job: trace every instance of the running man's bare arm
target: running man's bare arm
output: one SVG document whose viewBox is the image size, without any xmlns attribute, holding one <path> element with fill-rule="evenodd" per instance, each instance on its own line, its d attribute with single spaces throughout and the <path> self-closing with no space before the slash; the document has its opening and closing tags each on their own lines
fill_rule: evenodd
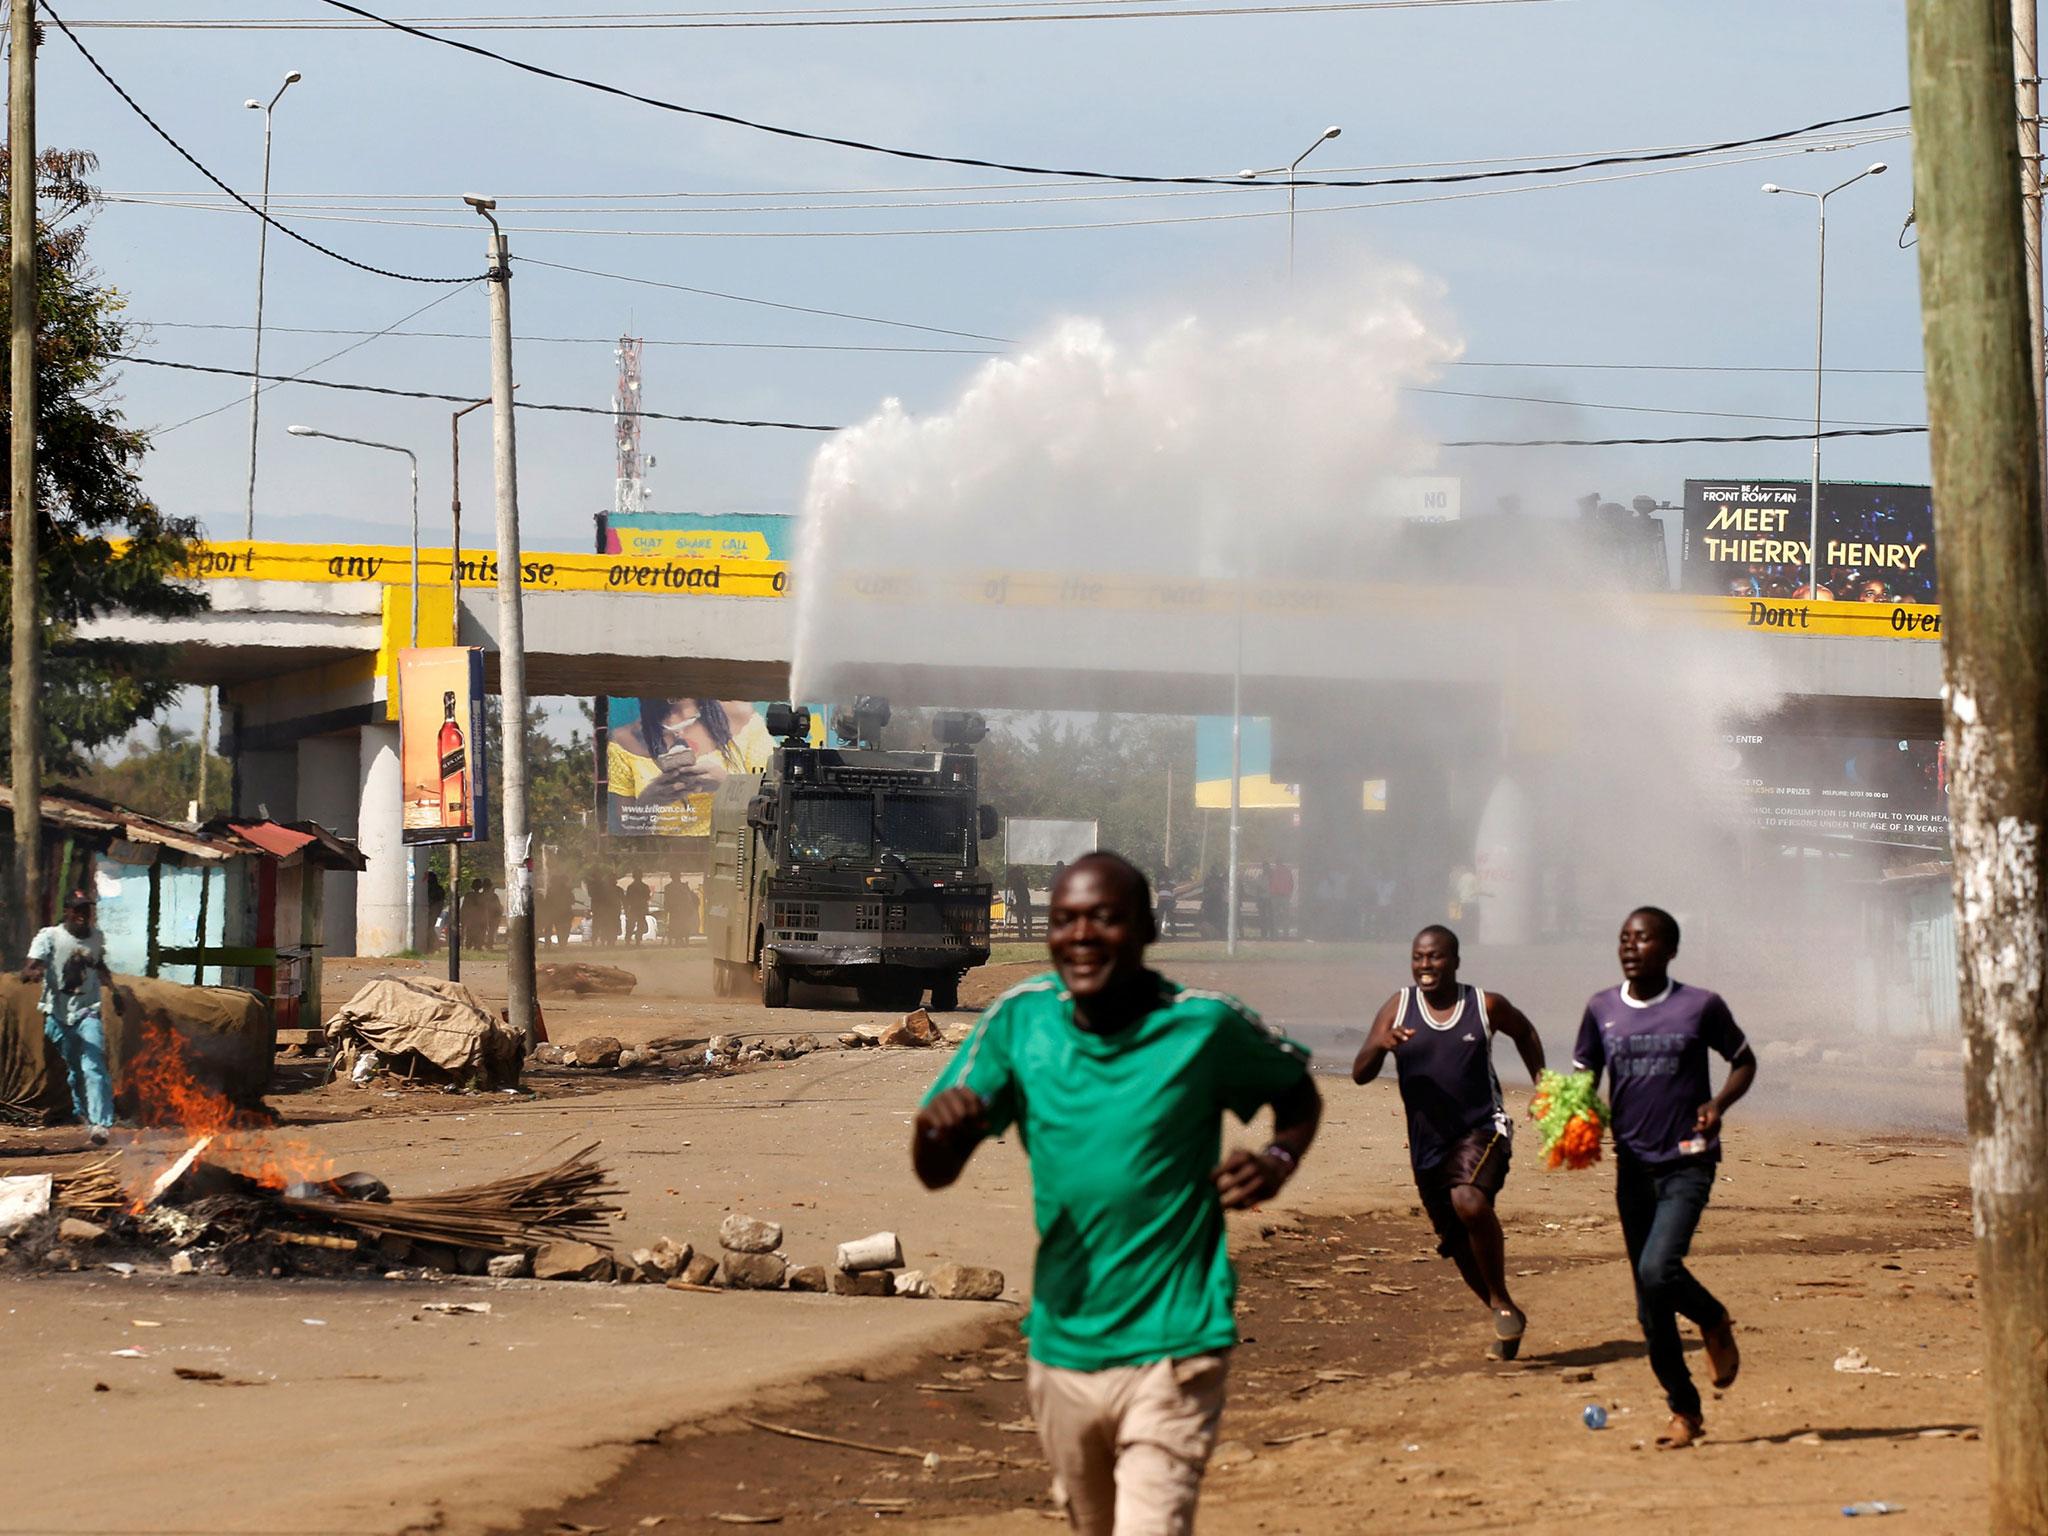
<svg viewBox="0 0 2048 1536">
<path fill-rule="evenodd" d="M 1508 1037 L 1514 1044 L 1534 1084 L 1547 1065 L 1541 1039 L 1530 1020 L 1506 998 L 1497 994 L 1487 994 L 1487 1015 L 1496 1033 Z"/>
<path fill-rule="evenodd" d="M 1696 1130 L 1703 1135 L 1716 1133 L 1720 1127 L 1725 1111 L 1741 1099 L 1753 1085 L 1757 1068 L 1757 1058 L 1746 1044 L 1731 1063 L 1729 1072 L 1720 1092 L 1699 1110 L 1696 1120 Z"/>
<path fill-rule="evenodd" d="M 1274 1136 L 1265 1151 L 1256 1153 L 1240 1148 L 1230 1153 L 1212 1176 L 1226 1209 L 1244 1209 L 1273 1197 L 1292 1176 L 1317 1135 L 1322 1109 L 1321 1094 L 1307 1073 L 1273 1100 L 1275 1121 Z"/>
<path fill-rule="evenodd" d="M 955 1182 L 987 1132 L 986 1103 L 972 1089 L 958 1086 L 938 1095 L 919 1111 L 914 1121 L 912 1153 L 914 1171 L 927 1189 L 940 1190 Z"/>
<path fill-rule="evenodd" d="M 1375 1079 L 1381 1070 L 1387 1057 L 1407 1036 L 1407 1031 L 1395 1031 L 1403 994 L 1397 993 L 1382 1005 L 1354 1061 L 1352 1076 L 1354 1083 L 1363 1085 Z"/>
</svg>

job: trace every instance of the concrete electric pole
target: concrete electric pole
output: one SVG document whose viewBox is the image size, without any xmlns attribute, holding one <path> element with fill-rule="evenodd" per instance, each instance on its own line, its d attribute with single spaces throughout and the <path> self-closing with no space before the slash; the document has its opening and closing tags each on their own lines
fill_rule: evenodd
<svg viewBox="0 0 2048 1536">
<path fill-rule="evenodd" d="M 35 123 L 35 28 L 31 0 L 14 0 L 10 8 L 9 128 L 8 156 L 11 310 L 10 360 L 11 664 L 11 750 L 16 886 L 16 959 L 23 955 L 40 916 L 42 877 L 40 830 L 41 645 L 38 516 L 36 496 L 37 178 Z"/>
<path fill-rule="evenodd" d="M 507 925 L 507 1005 L 510 1023 L 530 1051 L 537 1041 L 533 899 L 527 777 L 526 724 L 528 700 L 525 671 L 520 535 L 518 521 L 511 343 L 509 246 L 493 215 L 495 200 L 469 196 L 465 199 L 491 227 L 489 280 L 498 572 L 498 601 L 503 769 L 503 842 L 505 857 L 505 910 Z"/>
<path fill-rule="evenodd" d="M 2048 835 L 2048 561 L 2044 561 L 2038 399 L 2042 381 L 2033 361 L 2020 155 L 2009 106 L 2015 90 L 2011 0 L 1912 0 L 1908 15 L 1918 246 L 1935 505 L 1941 553 L 1946 728 L 1974 1215 L 1984 1335 L 1990 1530 L 1998 1536 L 2048 1536 L 2048 1081 L 2048 893 L 2044 893 L 2043 839 Z"/>
</svg>

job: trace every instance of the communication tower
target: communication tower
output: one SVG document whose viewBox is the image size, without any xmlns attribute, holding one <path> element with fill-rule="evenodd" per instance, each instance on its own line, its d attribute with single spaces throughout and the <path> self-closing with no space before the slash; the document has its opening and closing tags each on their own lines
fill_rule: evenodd
<svg viewBox="0 0 2048 1536">
<path fill-rule="evenodd" d="M 641 442 L 642 339 L 622 337 L 614 354 L 619 364 L 618 379 L 612 404 L 615 422 L 616 466 L 614 512 L 637 513 L 646 509 L 649 496 L 644 473 L 651 462 L 643 456 Z"/>
</svg>

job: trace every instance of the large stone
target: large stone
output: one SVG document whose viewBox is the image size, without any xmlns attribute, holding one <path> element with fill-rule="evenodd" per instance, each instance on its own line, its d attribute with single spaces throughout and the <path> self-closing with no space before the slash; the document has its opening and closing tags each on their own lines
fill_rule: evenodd
<svg viewBox="0 0 2048 1536">
<path fill-rule="evenodd" d="M 76 1217 L 66 1217 L 59 1224 L 57 1234 L 59 1241 L 72 1244 L 88 1244 L 97 1242 L 107 1236 L 107 1228 Z"/>
<path fill-rule="evenodd" d="M 660 1280 L 676 1278 L 693 1256 L 692 1245 L 685 1243 L 679 1245 L 665 1235 L 649 1248 L 635 1251 L 633 1257 L 636 1263 Z"/>
<path fill-rule="evenodd" d="M 829 1287 L 832 1294 L 865 1297 L 887 1297 L 894 1294 L 893 1275 L 884 1270 L 855 1273 L 834 1269 L 829 1276 Z"/>
<path fill-rule="evenodd" d="M 897 1235 L 892 1232 L 877 1232 L 866 1237 L 841 1244 L 837 1248 L 835 1263 L 839 1270 L 849 1273 L 895 1268 L 903 1263 L 903 1252 Z"/>
<path fill-rule="evenodd" d="M 896 1272 L 893 1277 L 893 1290 L 895 1295 L 916 1299 L 930 1298 L 933 1293 L 930 1283 L 923 1271 L 911 1269 Z"/>
<path fill-rule="evenodd" d="M 730 1252 L 754 1254 L 771 1253 L 782 1244 L 783 1230 L 780 1224 L 737 1213 L 726 1215 L 721 1223 L 719 1233 L 721 1247 Z"/>
<path fill-rule="evenodd" d="M 557 1241 L 546 1244 L 536 1252 L 533 1262 L 534 1278 L 545 1280 L 608 1280 L 613 1272 L 613 1261 L 609 1253 L 590 1244 L 573 1241 Z"/>
<path fill-rule="evenodd" d="M 883 1028 L 879 1037 L 879 1044 L 884 1047 L 906 1047 L 923 1048 L 939 1045 L 943 1039 L 943 1033 L 924 1009 L 919 1008 Z"/>
<path fill-rule="evenodd" d="M 827 1291 L 827 1276 L 824 1267 L 813 1265 L 789 1270 L 787 1277 L 787 1288 L 794 1291 L 821 1293 Z"/>
<path fill-rule="evenodd" d="M 520 1278 L 531 1274 L 532 1257 L 529 1253 L 523 1252 L 493 1256 L 486 1266 L 488 1275 L 495 1278 Z"/>
<path fill-rule="evenodd" d="M 678 1277 L 685 1284 L 707 1286 L 715 1284 L 719 1266 L 718 1260 L 711 1255 L 702 1253 L 694 1255 L 686 1261 Z"/>
<path fill-rule="evenodd" d="M 945 1263 L 929 1271 L 927 1276 L 933 1296 L 941 1299 L 979 1301 L 994 1301 L 1001 1297 L 1005 1288 L 1005 1278 L 1002 1272 L 989 1267 Z"/>
<path fill-rule="evenodd" d="M 609 1069 L 617 1066 L 625 1048 L 619 1039 L 609 1036 L 592 1036 L 580 1041 L 572 1048 L 572 1058 L 575 1065 L 586 1068 Z"/>
<path fill-rule="evenodd" d="M 774 1289 L 781 1286 L 787 1271 L 787 1261 L 777 1253 L 728 1252 L 724 1254 L 720 1266 L 720 1281 L 729 1289 Z"/>
</svg>

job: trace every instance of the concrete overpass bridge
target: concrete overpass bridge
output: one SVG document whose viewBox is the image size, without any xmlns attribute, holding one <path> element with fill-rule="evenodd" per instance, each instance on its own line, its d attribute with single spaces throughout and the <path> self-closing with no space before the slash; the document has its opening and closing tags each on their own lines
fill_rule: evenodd
<svg viewBox="0 0 2048 1536">
<path fill-rule="evenodd" d="M 1939 611 L 1925 608 L 1667 595 L 1598 598 L 1293 579 L 1226 582 L 1122 572 L 849 573 L 814 613 L 799 690 L 826 699 L 857 689 L 912 704 L 1228 714 L 1233 672 L 1242 670 L 1245 713 L 1304 720 L 1335 707 L 1405 718 L 1456 695 L 1494 719 L 1501 695 L 1541 694 L 1544 677 L 1604 644 L 1746 674 L 1793 729 L 1923 737 L 1939 735 Z M 328 947 L 332 953 L 391 953 L 403 942 L 405 890 L 394 677 L 413 624 L 409 549 L 260 543 L 208 545 L 190 568 L 213 600 L 209 613 L 168 622 L 113 618 L 91 626 L 90 636 L 169 644 L 177 677 L 223 690 L 222 750 L 235 762 L 236 811 L 315 819 L 357 839 L 370 864 L 364 874 L 330 874 Z M 527 551 L 523 570 L 529 687 L 533 695 L 789 698 L 799 619 L 785 562 Z M 497 626 L 494 556 L 465 551 L 456 593 L 448 550 L 421 551 L 420 643 L 482 646 L 494 688 Z M 1286 775 L 1341 801 L 1360 774 L 1356 762 L 1318 767 L 1313 749 L 1290 750 L 1278 725 Z"/>
</svg>

